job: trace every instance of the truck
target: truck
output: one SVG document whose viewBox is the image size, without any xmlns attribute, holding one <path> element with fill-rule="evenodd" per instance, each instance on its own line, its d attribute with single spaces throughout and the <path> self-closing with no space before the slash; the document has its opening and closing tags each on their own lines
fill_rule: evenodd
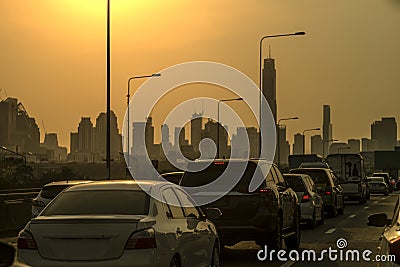
<svg viewBox="0 0 400 267">
<path fill-rule="evenodd" d="M 332 154 L 328 155 L 326 161 L 338 179 L 343 191 L 344 199 L 347 200 L 355 200 L 362 204 L 366 202 L 369 197 L 369 192 L 368 187 L 366 183 L 366 177 L 363 157 L 359 154 L 341 154 Z"/>
<path fill-rule="evenodd" d="M 320 155 L 316 154 L 301 154 L 297 155 L 289 155 L 288 161 L 289 159 L 289 165 L 290 169 L 292 169 L 299 168 L 299 167 L 301 163 L 310 162 L 322 162 L 322 158 Z"/>
</svg>

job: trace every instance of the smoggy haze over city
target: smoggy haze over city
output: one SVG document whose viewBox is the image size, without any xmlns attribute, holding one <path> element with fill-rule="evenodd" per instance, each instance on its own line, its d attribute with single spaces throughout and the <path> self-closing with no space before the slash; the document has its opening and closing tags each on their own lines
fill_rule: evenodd
<svg viewBox="0 0 400 267">
<path fill-rule="evenodd" d="M 298 116 L 300 120 L 288 122 L 287 132 L 288 140 L 292 143 L 294 134 L 309 128 L 322 127 L 322 106 L 327 103 L 331 108 L 331 120 L 334 126 L 333 137 L 342 141 L 352 138 L 370 137 L 370 124 L 384 117 L 394 117 L 399 121 L 400 78 L 398 72 L 400 37 L 397 30 L 400 23 L 400 1 L 390 0 L 341 0 L 333 2 L 325 0 L 291 1 L 272 0 L 246 1 L 147 1 L 111 0 L 111 109 L 115 111 L 121 132 L 126 105 L 127 81 L 129 77 L 154 73 L 173 65 L 190 61 L 202 60 L 219 62 L 233 67 L 248 75 L 257 85 L 259 78 L 259 41 L 262 36 L 303 31 L 307 34 L 302 36 L 267 39 L 263 42 L 263 57 L 267 57 L 270 44 L 277 72 L 277 88 L 278 118 Z M 8 1 L 0 0 L 0 74 L 0 98 L 15 97 L 24 104 L 30 116 L 35 118 L 41 130 L 42 141 L 44 136 L 43 121 L 47 132 L 57 132 L 60 144 L 69 148 L 69 133 L 75 131 L 82 116 L 94 118 L 106 109 L 106 1 L 94 0 L 37 0 L 33 1 L 19 0 Z M 227 96 L 224 91 L 209 90 L 208 96 L 220 99 Z M 157 113 L 168 113 L 173 106 L 172 102 L 158 108 Z M 131 82 L 131 96 L 144 80 L 136 80 Z M 189 85 L 182 101 L 190 95 L 200 95 Z M 157 127 L 162 123 L 155 117 L 154 122 Z M 240 102 L 234 106 L 240 109 Z"/>
</svg>

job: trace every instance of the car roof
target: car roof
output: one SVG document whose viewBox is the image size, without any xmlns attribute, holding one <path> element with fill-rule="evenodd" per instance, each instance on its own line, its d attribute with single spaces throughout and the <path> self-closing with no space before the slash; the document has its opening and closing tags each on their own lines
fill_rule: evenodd
<svg viewBox="0 0 400 267">
<path fill-rule="evenodd" d="M 305 171 L 309 170 L 313 171 L 320 170 L 318 171 L 330 172 L 331 170 L 332 169 L 324 168 L 294 168 L 296 169 L 291 169 L 290 172 L 293 171 Z"/>
<path fill-rule="evenodd" d="M 157 186 L 161 186 L 165 185 L 174 186 L 171 183 L 162 181 L 152 180 L 108 180 L 106 181 L 98 181 L 90 183 L 76 185 L 68 188 L 66 191 L 71 192 L 71 191 L 92 190 L 142 190 L 142 188 L 151 188 Z"/>
<path fill-rule="evenodd" d="M 256 162 L 254 163 L 263 162 L 273 164 L 273 162 L 265 159 L 253 158 L 249 159 L 239 158 L 231 158 L 229 159 L 206 159 L 196 160 L 193 162 Z"/>
<path fill-rule="evenodd" d="M 43 186 L 44 187 L 50 186 L 63 185 L 74 185 L 86 183 L 90 183 L 94 181 L 88 180 L 65 180 L 63 181 L 57 181 L 49 183 Z"/>
<path fill-rule="evenodd" d="M 311 177 L 307 174 L 305 174 L 297 173 L 299 174 L 295 173 L 292 173 L 288 174 L 283 174 L 285 178 L 286 176 L 287 178 L 294 177 L 304 177 L 302 178 Z"/>
</svg>

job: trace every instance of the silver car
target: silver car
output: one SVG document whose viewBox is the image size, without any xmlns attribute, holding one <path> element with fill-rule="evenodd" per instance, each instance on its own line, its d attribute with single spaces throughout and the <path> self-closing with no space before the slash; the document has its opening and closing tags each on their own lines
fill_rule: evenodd
<svg viewBox="0 0 400 267">
<path fill-rule="evenodd" d="M 61 192 L 37 217 L 31 220 L 19 234 L 18 239 L 18 258 L 21 262 L 34 266 L 136 266 L 163 266 L 167 267 L 212 266 L 219 266 L 220 245 L 216 227 L 208 218 L 217 219 L 222 213 L 217 209 L 211 209 L 206 210 L 207 217 L 195 204 L 188 194 L 179 187 L 169 182 L 151 181 L 106 181 L 83 184 L 70 187 Z M 163 202 L 149 196 L 142 188 L 145 188 Z"/>
<path fill-rule="evenodd" d="M 368 177 L 367 179 L 367 183 L 371 194 L 383 194 L 386 196 L 389 194 L 390 190 L 389 185 L 385 182 L 385 178 L 383 177 Z"/>
<path fill-rule="evenodd" d="M 377 263 L 377 266 L 400 266 L 400 227 L 399 229 L 400 221 L 400 197 L 398 197 L 394 210 L 392 218 L 388 218 L 387 213 L 379 213 L 373 214 L 368 217 L 368 221 L 367 226 L 386 227 L 383 232 L 380 238 L 380 244 L 378 248 L 380 259 L 385 259 L 385 262 L 382 261 Z"/>
<path fill-rule="evenodd" d="M 284 174 L 284 178 L 288 183 L 291 188 L 295 191 L 298 197 L 300 203 L 301 213 L 301 221 L 307 223 L 311 228 L 315 228 L 318 223 L 323 225 L 324 219 L 323 200 L 321 196 L 318 192 L 317 188 L 314 182 L 310 176 L 305 174 Z"/>
<path fill-rule="evenodd" d="M 32 200 L 32 212 L 31 217 L 33 218 L 37 216 L 45 207 L 45 206 L 61 192 L 65 189 L 71 186 L 86 183 L 93 182 L 89 180 L 64 180 L 66 181 L 62 181 L 52 182 L 43 186 L 41 190 L 37 196 L 33 199 Z"/>
</svg>

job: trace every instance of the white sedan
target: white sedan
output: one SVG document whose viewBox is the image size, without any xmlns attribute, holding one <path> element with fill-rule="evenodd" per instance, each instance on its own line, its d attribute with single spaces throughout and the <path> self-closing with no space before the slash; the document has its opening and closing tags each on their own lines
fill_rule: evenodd
<svg viewBox="0 0 400 267">
<path fill-rule="evenodd" d="M 177 186 L 167 182 L 153 181 L 103 181 L 70 187 L 57 196 L 43 211 L 39 216 L 31 220 L 21 232 L 18 237 L 18 261 L 34 266 L 194 266 L 219 266 L 219 256 L 220 252 L 219 241 L 215 225 L 205 217 L 201 209 L 196 207 L 188 194 Z M 218 209 L 206 210 L 207 217 L 217 218 L 221 215 Z M 163 202 L 157 200 L 151 197 L 140 188 L 139 183 L 152 193 L 162 198 Z M 175 206 L 170 203 L 181 203 L 181 206 Z"/>
</svg>

